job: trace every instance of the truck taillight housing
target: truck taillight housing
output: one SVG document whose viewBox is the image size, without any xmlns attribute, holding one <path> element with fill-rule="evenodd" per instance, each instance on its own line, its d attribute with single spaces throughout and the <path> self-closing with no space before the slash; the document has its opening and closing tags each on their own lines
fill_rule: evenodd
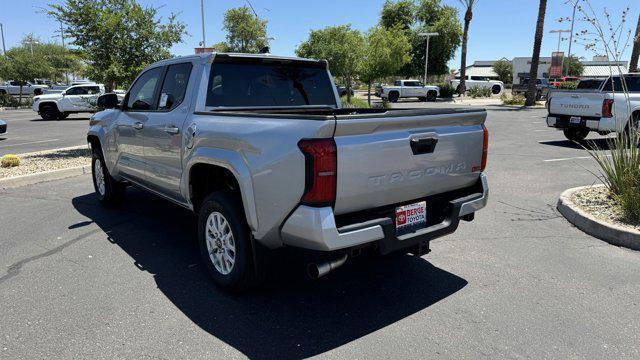
<svg viewBox="0 0 640 360">
<path fill-rule="evenodd" d="M 305 191 L 302 199 L 302 203 L 313 206 L 334 206 L 336 195 L 337 169 L 337 153 L 335 141 L 332 139 L 311 139 L 299 141 L 298 145 L 305 157 L 306 178 L 305 183 Z"/>
<path fill-rule="evenodd" d="M 481 171 L 484 171 L 486 167 L 487 163 L 488 152 L 489 134 L 487 129 L 484 125 L 482 126 L 483 130 L 483 147 L 482 154 Z"/>
<path fill-rule="evenodd" d="M 613 108 L 614 100 L 612 99 L 606 99 L 603 101 L 602 108 L 602 117 L 606 118 L 610 118 L 613 117 L 612 108 Z"/>
</svg>

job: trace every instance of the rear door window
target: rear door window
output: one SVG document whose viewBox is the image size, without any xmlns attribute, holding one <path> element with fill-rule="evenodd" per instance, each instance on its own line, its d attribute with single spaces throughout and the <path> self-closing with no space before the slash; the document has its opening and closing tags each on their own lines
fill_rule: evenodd
<svg viewBox="0 0 640 360">
<path fill-rule="evenodd" d="M 336 101 L 330 78 L 324 64 L 291 62 L 265 61 L 249 59 L 233 59 L 214 62 L 211 66 L 211 72 L 208 84 L 206 106 L 215 107 L 253 107 L 317 105 L 336 106 Z"/>
<path fill-rule="evenodd" d="M 184 99 L 192 67 L 192 63 L 182 63 L 178 64 L 174 64 L 169 66 L 165 77 L 160 95 L 160 100 L 158 108 L 160 110 L 165 110 L 169 111 L 180 105 Z"/>
</svg>

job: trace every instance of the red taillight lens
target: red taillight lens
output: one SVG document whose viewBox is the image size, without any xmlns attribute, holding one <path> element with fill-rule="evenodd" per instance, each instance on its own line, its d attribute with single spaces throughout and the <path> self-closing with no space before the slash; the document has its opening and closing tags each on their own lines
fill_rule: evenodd
<svg viewBox="0 0 640 360">
<path fill-rule="evenodd" d="M 602 110 L 602 117 L 609 118 L 613 117 L 612 111 L 613 103 L 614 105 L 614 100 L 612 99 L 606 99 L 603 101 Z"/>
<path fill-rule="evenodd" d="M 484 171 L 486 167 L 487 163 L 488 149 L 489 138 L 489 134 L 487 129 L 483 124 L 483 150 L 482 154 L 481 171 Z"/>
<path fill-rule="evenodd" d="M 302 198 L 302 202 L 309 205 L 314 205 L 331 206 L 335 202 L 336 192 L 337 168 L 337 153 L 335 141 L 332 139 L 316 139 L 312 140 L 302 140 L 297 144 L 305 156 L 306 168 L 306 177 L 305 192 Z"/>
</svg>

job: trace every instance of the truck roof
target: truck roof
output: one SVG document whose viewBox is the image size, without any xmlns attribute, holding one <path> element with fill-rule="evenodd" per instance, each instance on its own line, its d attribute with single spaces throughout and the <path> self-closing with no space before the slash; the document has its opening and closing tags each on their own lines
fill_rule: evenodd
<svg viewBox="0 0 640 360">
<path fill-rule="evenodd" d="M 258 54 L 238 53 L 216 52 L 211 53 L 199 54 L 192 55 L 181 56 L 156 62 L 148 66 L 147 68 L 156 66 L 182 62 L 186 60 L 191 61 L 195 60 L 204 63 L 211 63 L 215 57 L 228 57 L 250 59 L 271 59 L 287 61 L 292 61 L 316 63 L 327 63 L 326 60 L 321 60 L 295 57 L 279 56 L 268 54 Z"/>
</svg>

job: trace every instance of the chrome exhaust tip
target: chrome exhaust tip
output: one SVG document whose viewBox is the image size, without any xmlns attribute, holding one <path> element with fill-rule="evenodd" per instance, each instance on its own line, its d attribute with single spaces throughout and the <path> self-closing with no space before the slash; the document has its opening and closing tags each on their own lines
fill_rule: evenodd
<svg viewBox="0 0 640 360">
<path fill-rule="evenodd" d="M 307 270 L 310 277 L 314 280 L 324 276 L 340 267 L 344 265 L 348 257 L 346 253 L 340 257 L 336 259 L 326 262 L 317 264 L 315 263 L 310 263 Z"/>
</svg>

